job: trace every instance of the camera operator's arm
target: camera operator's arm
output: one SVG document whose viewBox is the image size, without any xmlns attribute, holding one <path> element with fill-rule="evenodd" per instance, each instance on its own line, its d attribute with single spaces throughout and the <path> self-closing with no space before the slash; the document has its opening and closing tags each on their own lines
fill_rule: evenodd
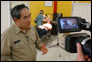
<svg viewBox="0 0 92 62">
<path fill-rule="evenodd" d="M 91 60 L 86 54 L 85 57 L 82 51 L 82 48 L 80 44 L 81 43 L 77 43 L 77 61 L 91 61 Z"/>
</svg>

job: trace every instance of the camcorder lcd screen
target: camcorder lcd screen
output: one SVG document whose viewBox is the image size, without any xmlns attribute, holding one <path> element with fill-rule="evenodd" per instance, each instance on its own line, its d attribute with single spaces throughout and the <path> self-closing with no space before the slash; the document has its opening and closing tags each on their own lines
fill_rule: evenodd
<svg viewBox="0 0 92 62">
<path fill-rule="evenodd" d="M 66 33 L 71 32 L 80 31 L 79 26 L 78 18 L 76 17 L 60 17 L 58 20 L 59 32 L 61 33 L 65 33 L 68 32 Z"/>
</svg>

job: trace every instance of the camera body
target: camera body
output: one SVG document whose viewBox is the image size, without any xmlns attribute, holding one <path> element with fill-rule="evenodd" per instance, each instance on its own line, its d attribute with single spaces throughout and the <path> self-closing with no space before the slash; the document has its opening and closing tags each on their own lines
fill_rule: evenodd
<svg viewBox="0 0 92 62">
<path fill-rule="evenodd" d="M 82 30 L 87 30 L 91 32 L 91 24 L 87 22 L 86 21 L 86 20 L 80 17 L 61 17 L 56 19 L 59 19 L 57 20 L 58 28 L 59 33 L 67 33 L 74 32 L 78 32 Z M 86 33 L 77 33 L 75 34 L 70 34 L 65 37 L 65 50 L 68 52 L 73 53 L 77 53 L 77 48 L 76 44 L 77 42 L 81 44 L 83 53 L 85 54 L 83 55 L 89 55 L 87 56 L 91 57 L 91 39 L 90 35 L 89 35 Z M 76 21 L 76 26 L 73 28 L 74 25 L 73 25 Z M 66 22 L 66 23 L 63 22 L 67 21 Z M 72 27 L 69 27 L 70 26 Z"/>
<path fill-rule="evenodd" d="M 84 55 L 86 55 L 87 54 L 90 58 L 91 56 L 91 39 L 89 35 L 85 33 L 78 33 L 76 34 L 70 34 L 65 37 L 65 50 L 68 52 L 73 53 L 77 53 L 77 49 L 76 44 L 77 42 L 81 44 Z"/>
</svg>

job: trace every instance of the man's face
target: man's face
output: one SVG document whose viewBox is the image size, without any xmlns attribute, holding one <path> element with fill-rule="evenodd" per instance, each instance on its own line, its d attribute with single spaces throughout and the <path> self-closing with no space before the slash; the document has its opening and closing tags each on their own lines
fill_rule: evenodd
<svg viewBox="0 0 92 62">
<path fill-rule="evenodd" d="M 20 19 L 17 19 L 16 24 L 17 24 L 19 28 L 24 29 L 26 29 L 30 27 L 31 16 L 30 18 L 31 14 L 27 8 L 24 8 L 21 10 L 20 11 L 21 16 Z"/>
</svg>

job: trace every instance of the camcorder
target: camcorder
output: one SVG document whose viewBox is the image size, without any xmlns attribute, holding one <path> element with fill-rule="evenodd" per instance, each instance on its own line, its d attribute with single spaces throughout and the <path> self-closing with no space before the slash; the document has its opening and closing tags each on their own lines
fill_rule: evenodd
<svg viewBox="0 0 92 62">
<path fill-rule="evenodd" d="M 76 32 L 80 32 L 82 30 L 86 30 L 90 32 L 91 34 L 91 23 L 87 22 L 86 21 L 84 18 L 78 17 L 58 17 L 57 20 L 58 29 L 59 33 L 65 33 Z M 91 36 L 86 33 L 78 33 L 74 34 L 70 34 L 65 37 L 65 50 L 68 52 L 73 53 L 77 53 L 77 48 L 76 43 L 79 42 L 81 44 L 83 53 L 85 54 L 83 55 L 88 55 L 91 59 Z"/>
</svg>

